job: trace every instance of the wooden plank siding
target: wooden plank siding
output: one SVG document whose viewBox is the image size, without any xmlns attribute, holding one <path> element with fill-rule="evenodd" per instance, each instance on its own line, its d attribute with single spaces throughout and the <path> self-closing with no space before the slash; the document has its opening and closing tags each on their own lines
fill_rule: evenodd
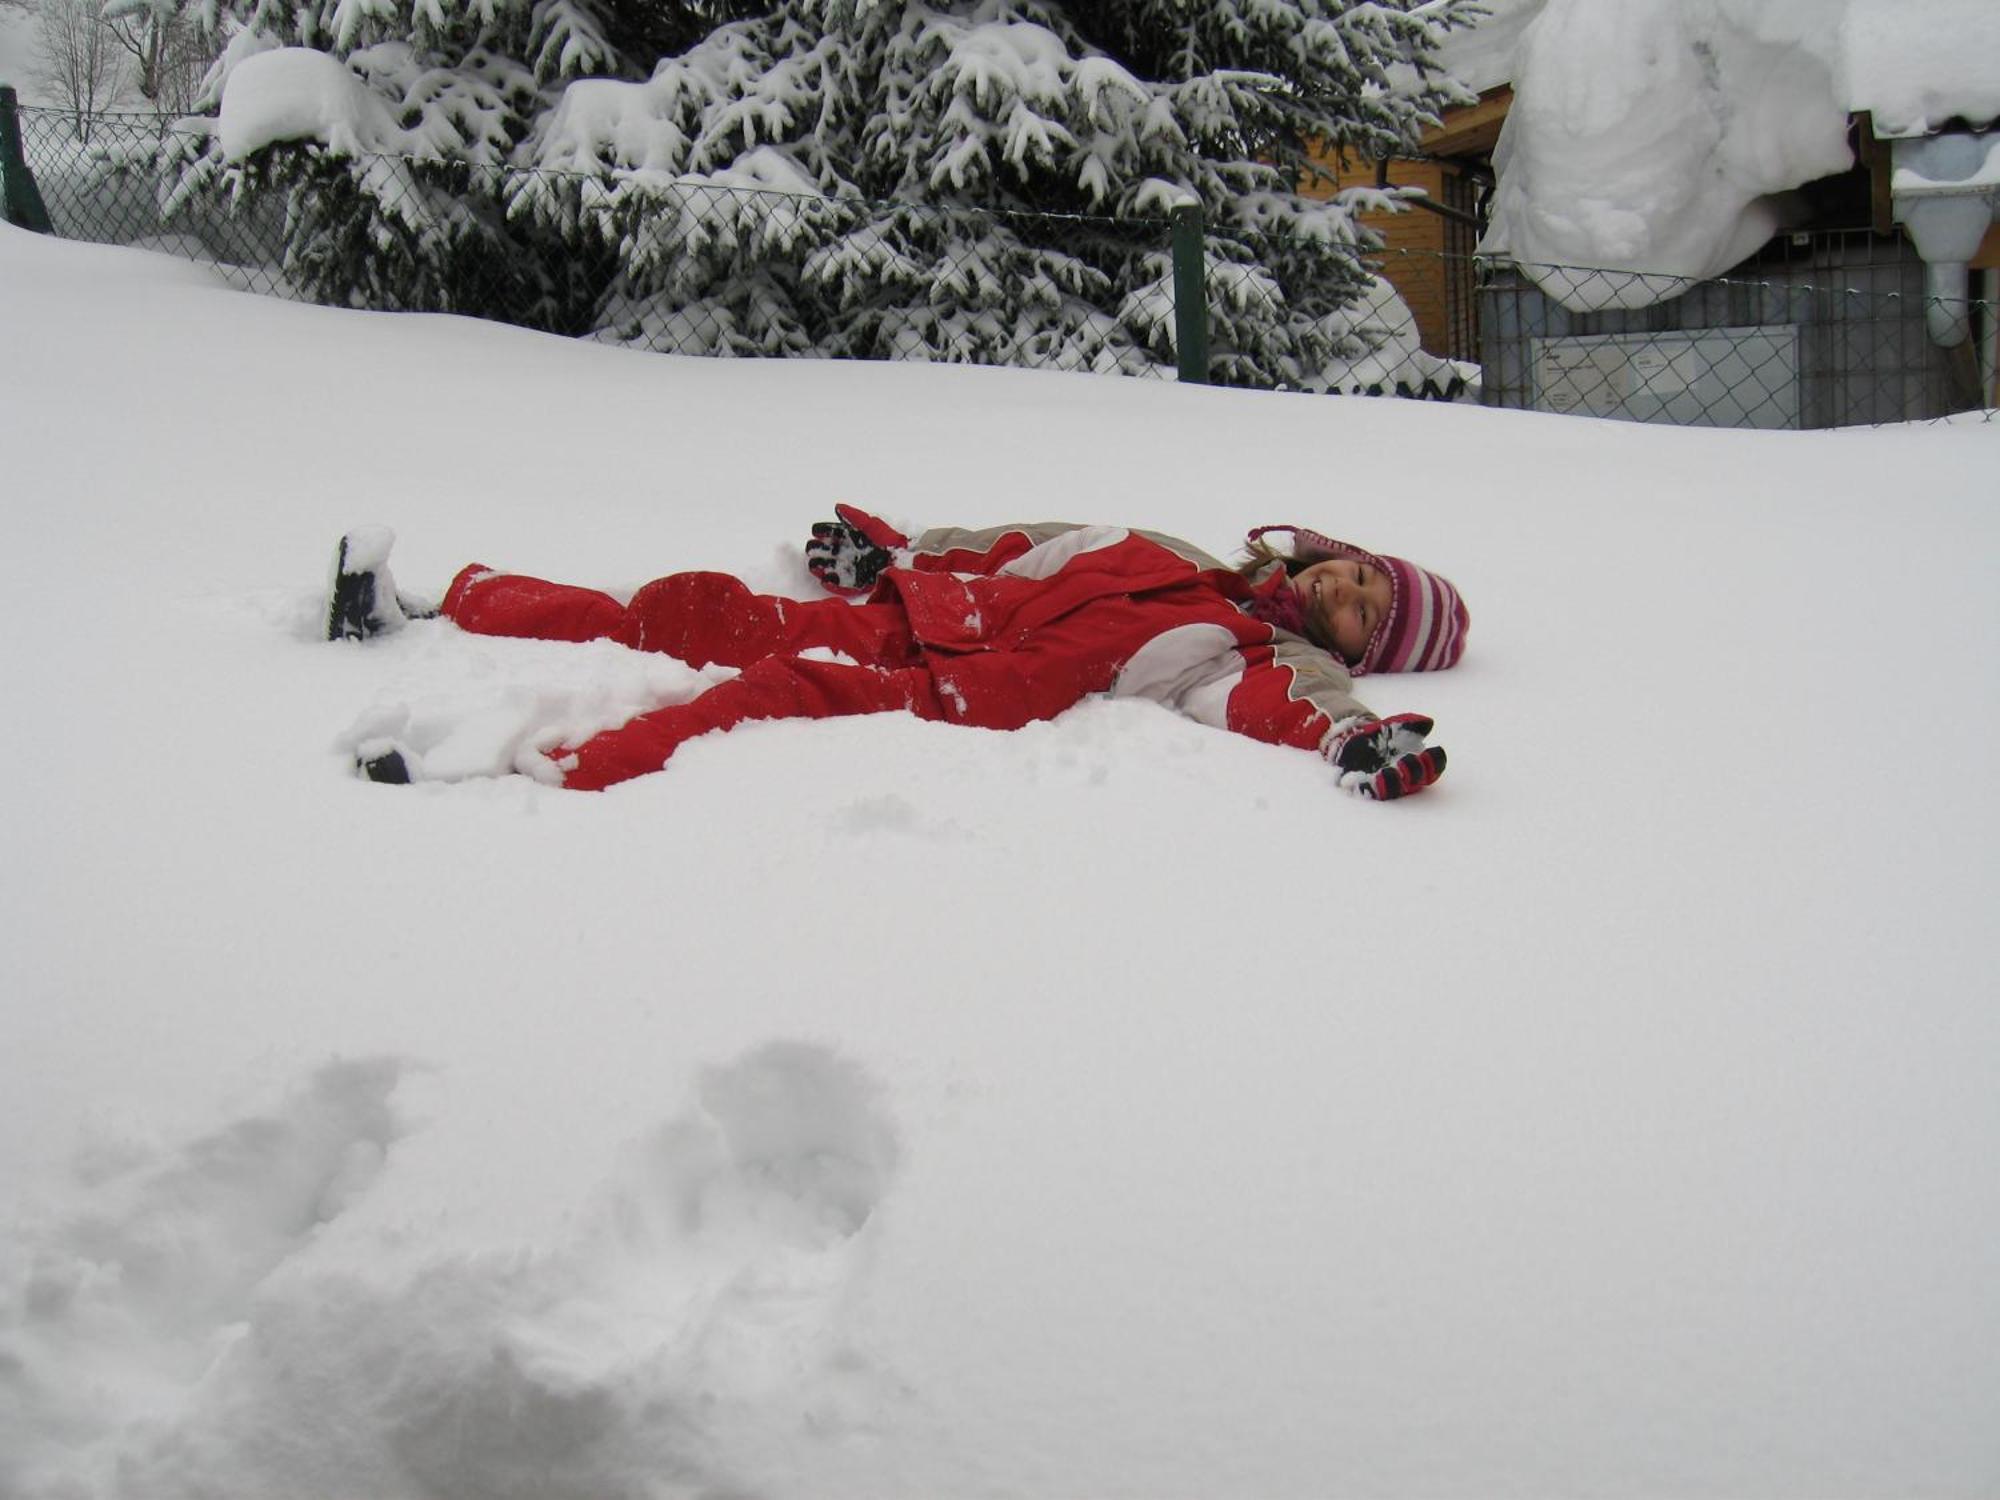
<svg viewBox="0 0 2000 1500">
<path fill-rule="evenodd" d="M 1476 237 L 1468 226 L 1419 207 L 1400 212 L 1358 215 L 1360 222 L 1380 235 L 1388 253 L 1382 257 L 1382 273 L 1412 309 L 1425 351 L 1457 359 L 1477 360 L 1476 306 L 1470 260 Z M 1422 159 L 1391 159 L 1385 172 L 1389 186 L 1422 188 L 1434 202 L 1469 212 L 1474 198 L 1467 165 L 1485 166 L 1514 95 L 1505 85 L 1484 93 L 1476 104 L 1452 111 L 1420 141 Z M 1378 163 L 1319 150 L 1313 159 L 1334 174 L 1334 183 L 1312 182 L 1303 187 L 1307 195 L 1323 199 L 1348 188 L 1378 186 Z"/>
<path fill-rule="evenodd" d="M 1987 231 L 1970 264 L 1975 269 L 2000 269 L 2000 223 Z"/>
</svg>

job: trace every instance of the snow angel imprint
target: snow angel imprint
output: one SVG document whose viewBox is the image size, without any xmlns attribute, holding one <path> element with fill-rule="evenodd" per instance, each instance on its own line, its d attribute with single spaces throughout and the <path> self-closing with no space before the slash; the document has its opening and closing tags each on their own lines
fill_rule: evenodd
<svg viewBox="0 0 2000 1500">
<path fill-rule="evenodd" d="M 1429 570 L 1294 526 L 1263 527 L 1249 534 L 1245 561 L 1233 568 L 1172 537 L 1115 527 L 1041 523 L 976 530 L 933 528 L 912 539 L 858 508 L 837 506 L 838 519 L 814 526 L 805 550 L 811 572 L 834 597 L 809 602 L 756 594 L 737 578 L 714 572 L 679 573 L 645 584 L 626 603 L 602 592 L 474 565 L 458 572 L 437 612 L 471 633 L 574 642 L 607 639 L 689 663 L 740 668 L 740 674 L 695 697 L 546 753 L 533 769 L 563 786 L 594 791 L 662 768 L 686 740 L 748 721 L 905 711 L 924 718 L 1002 731 L 1052 717 L 1093 693 L 1154 699 L 1206 724 L 1324 755 L 1343 790 L 1386 801 L 1436 782 L 1447 760 L 1422 715 L 1376 716 L 1352 695 L 1354 676 L 1451 667 L 1464 650 L 1468 614 L 1454 586 Z M 328 610 L 329 639 L 360 639 L 400 626 L 414 609 L 397 595 L 388 567 L 389 531 L 370 527 L 342 538 Z M 381 783 L 422 779 L 421 762 L 406 744 L 365 745 L 355 759 L 359 773 Z M 848 659 L 806 657 L 820 647 Z"/>
</svg>

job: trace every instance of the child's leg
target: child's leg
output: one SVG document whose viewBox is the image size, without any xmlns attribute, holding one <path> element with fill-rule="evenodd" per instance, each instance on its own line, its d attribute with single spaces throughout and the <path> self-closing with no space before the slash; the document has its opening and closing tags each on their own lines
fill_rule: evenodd
<svg viewBox="0 0 2000 1500">
<path fill-rule="evenodd" d="M 905 616 L 898 604 L 853 606 L 841 600 L 799 601 L 757 595 L 736 578 L 709 572 L 676 574 L 644 585 L 626 606 L 603 592 L 553 583 L 524 575 L 499 573 L 475 565 L 459 572 L 447 594 L 441 612 L 469 632 L 570 642 L 610 638 L 637 649 L 661 652 L 692 664 L 742 666 L 777 653 L 829 646 L 870 665 L 902 666 L 914 658 Z"/>
<path fill-rule="evenodd" d="M 611 636 L 625 615 L 625 607 L 609 595 L 595 590 L 558 584 L 530 576 L 498 572 L 475 564 L 460 570 L 450 586 L 439 612 L 468 632 L 500 636 L 578 642 Z"/>
<path fill-rule="evenodd" d="M 553 757 L 561 764 L 573 756 L 575 764 L 565 766 L 564 786 L 594 791 L 662 768 L 680 745 L 699 735 L 755 720 L 831 717 L 905 710 L 930 720 L 943 717 L 929 671 L 919 666 L 893 669 L 769 656 L 750 665 L 737 678 L 717 685 L 692 701 L 647 713 Z"/>
<path fill-rule="evenodd" d="M 902 667 L 915 660 L 906 614 L 899 604 L 852 605 L 841 599 L 802 601 L 755 594 L 737 578 L 712 571 L 676 574 L 648 583 L 635 593 L 613 638 L 637 649 L 662 652 L 693 665 L 747 666 L 766 657 L 821 647 L 835 649 L 866 665 Z"/>
</svg>

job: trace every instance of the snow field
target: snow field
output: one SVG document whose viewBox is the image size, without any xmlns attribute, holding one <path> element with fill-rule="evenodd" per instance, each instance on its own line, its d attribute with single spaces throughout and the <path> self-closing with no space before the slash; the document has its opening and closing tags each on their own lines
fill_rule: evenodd
<svg viewBox="0 0 2000 1500">
<path fill-rule="evenodd" d="M 1343 1495 L 1976 1495 L 1990 1490 L 1996 1301 L 1992 966 L 1978 939 L 1992 901 L 1995 796 L 1977 755 L 1995 737 L 1993 424 L 1798 435 L 1663 431 L 1512 413 L 993 371 L 649 358 L 440 319 L 358 316 L 228 294 L 179 263 L 0 232 L 0 317 L 34 353 L 3 376 L 12 536 L 0 572 L 15 618 L 0 685 L 19 713 L 0 793 L 0 1181 L 0 1493 L 14 1496 Z M 433 621 L 360 646 L 313 639 L 333 538 L 358 521 L 394 525 L 398 582 L 435 593 L 468 560 L 623 590 L 671 568 L 714 566 L 802 595 L 804 528 L 842 498 L 915 522 L 1065 518 L 1148 525 L 1224 550 L 1252 523 L 1297 520 L 1435 565 L 1464 589 L 1474 626 L 1461 669 L 1365 684 L 1371 706 L 1433 713 L 1453 766 L 1434 793 L 1390 808 L 1339 797 L 1321 764 L 1127 703 L 1098 702 L 1008 736 L 885 717 L 749 727 L 688 745 L 668 772 L 596 796 L 515 778 L 382 789 L 345 774 L 354 735 L 397 716 L 469 765 L 499 769 L 519 735 L 698 690 L 704 674 L 614 650 L 473 639 Z"/>
</svg>

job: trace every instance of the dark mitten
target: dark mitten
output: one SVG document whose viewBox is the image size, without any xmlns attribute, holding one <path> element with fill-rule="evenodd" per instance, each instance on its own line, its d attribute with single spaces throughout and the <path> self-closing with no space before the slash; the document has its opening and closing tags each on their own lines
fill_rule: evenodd
<svg viewBox="0 0 2000 1500">
<path fill-rule="evenodd" d="M 1382 720 L 1351 720 L 1344 723 L 1327 753 L 1337 770 L 1336 785 L 1353 794 L 1378 800 L 1391 800 L 1420 791 L 1434 783 L 1442 774 L 1447 761 L 1443 748 L 1424 744 L 1434 725 L 1432 720 L 1421 715 L 1405 714 Z"/>
<path fill-rule="evenodd" d="M 822 586 L 837 594 L 855 595 L 867 592 L 884 569 L 893 563 L 894 549 L 908 545 L 908 538 L 893 526 L 858 508 L 844 504 L 835 506 L 837 519 L 815 524 L 805 548 L 807 566 Z"/>
<path fill-rule="evenodd" d="M 811 537 L 804 546 L 807 566 L 822 586 L 834 593 L 854 595 L 866 592 L 892 559 L 889 550 L 872 543 L 857 529 L 840 520 L 813 524 Z"/>
</svg>

